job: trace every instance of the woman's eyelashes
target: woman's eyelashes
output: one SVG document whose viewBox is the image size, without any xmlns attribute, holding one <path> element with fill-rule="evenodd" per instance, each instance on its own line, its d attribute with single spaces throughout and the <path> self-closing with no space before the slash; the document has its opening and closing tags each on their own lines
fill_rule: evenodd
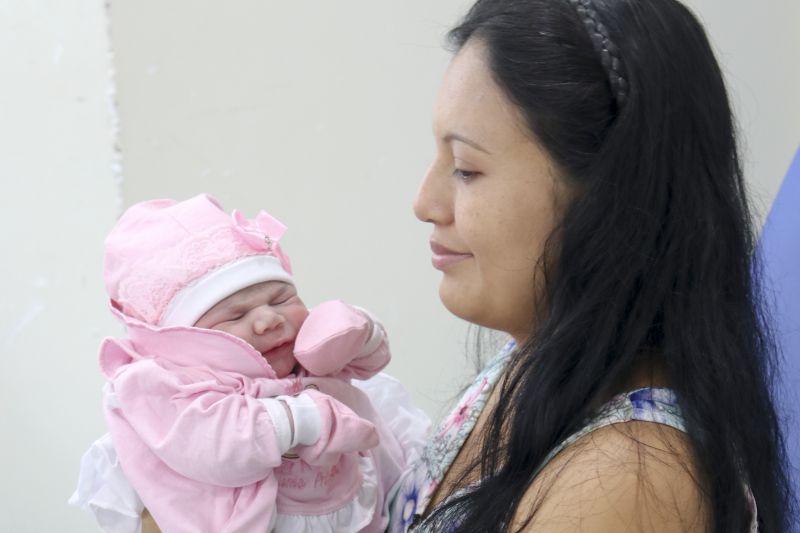
<svg viewBox="0 0 800 533">
<path fill-rule="evenodd" d="M 467 182 L 477 177 L 480 173 L 476 171 L 471 171 L 459 168 L 455 168 L 452 174 L 460 180 L 460 181 Z"/>
</svg>

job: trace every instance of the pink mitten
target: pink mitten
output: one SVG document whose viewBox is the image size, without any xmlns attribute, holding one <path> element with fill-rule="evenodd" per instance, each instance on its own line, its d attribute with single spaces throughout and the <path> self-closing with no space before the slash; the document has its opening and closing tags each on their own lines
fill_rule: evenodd
<svg viewBox="0 0 800 533">
<path fill-rule="evenodd" d="M 308 446 L 299 446 L 294 450 L 306 463 L 316 466 L 332 466 L 338 463 L 341 455 L 347 453 L 366 451 L 377 446 L 379 442 L 379 438 L 376 428 L 372 423 L 358 415 L 342 403 L 332 397 L 315 390 L 309 389 L 302 393 L 309 395 L 318 407 L 321 420 L 320 438 L 315 444 Z"/>
<path fill-rule="evenodd" d="M 355 308 L 343 302 L 334 300 L 322 303 L 312 309 L 296 336 L 294 348 L 295 357 L 303 367 L 313 374 L 319 376 L 331 375 L 340 371 L 362 352 L 372 332 L 373 325 L 371 320 Z"/>
</svg>

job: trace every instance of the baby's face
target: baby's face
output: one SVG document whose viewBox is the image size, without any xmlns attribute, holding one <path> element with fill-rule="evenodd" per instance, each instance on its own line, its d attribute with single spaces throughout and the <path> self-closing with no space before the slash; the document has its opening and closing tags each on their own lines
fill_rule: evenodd
<svg viewBox="0 0 800 533">
<path fill-rule="evenodd" d="M 294 341 L 300 327 L 308 315 L 308 310 L 298 295 L 294 286 L 283 282 L 269 281 L 247 287 L 231 295 L 218 303 L 210 309 L 195 323 L 195 327 L 225 331 L 248 342 L 265 357 L 279 377 L 284 377 L 292 372 L 297 363 L 293 355 Z"/>
</svg>

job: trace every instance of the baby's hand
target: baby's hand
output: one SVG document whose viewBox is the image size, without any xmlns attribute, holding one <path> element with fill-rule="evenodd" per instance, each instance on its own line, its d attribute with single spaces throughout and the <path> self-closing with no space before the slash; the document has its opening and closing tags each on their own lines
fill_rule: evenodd
<svg viewBox="0 0 800 533">
<path fill-rule="evenodd" d="M 299 446 L 294 450 L 307 464 L 318 466 L 332 466 L 339 462 L 341 454 L 366 451 L 377 446 L 379 442 L 379 437 L 374 424 L 358 415 L 343 403 L 328 395 L 315 390 L 308 389 L 302 393 L 308 395 L 315 403 L 319 411 L 321 422 L 320 435 L 316 443 L 308 446 Z"/>
<path fill-rule="evenodd" d="M 365 314 L 353 307 L 337 300 L 322 303 L 311 310 L 296 336 L 294 350 L 295 356 L 302 366 L 314 375 L 323 376 L 337 373 L 355 358 L 361 355 L 366 344 L 372 335 L 373 323 Z"/>
</svg>

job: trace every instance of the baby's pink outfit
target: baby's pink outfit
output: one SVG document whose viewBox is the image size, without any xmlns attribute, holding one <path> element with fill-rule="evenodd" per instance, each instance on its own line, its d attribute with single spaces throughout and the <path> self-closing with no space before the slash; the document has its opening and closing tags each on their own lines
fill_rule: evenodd
<svg viewBox="0 0 800 533">
<path fill-rule="evenodd" d="M 101 367 L 111 383 L 106 397 L 106 419 L 123 469 L 142 501 L 164 532 L 263 532 L 299 529 L 290 523 L 292 515 L 302 518 L 306 529 L 314 516 L 327 523 L 325 531 L 383 531 L 387 518 L 384 511 L 384 497 L 405 467 L 405 454 L 394 436 L 385 426 L 362 391 L 349 384 L 349 378 L 368 379 L 389 362 L 389 352 L 382 328 L 376 322 L 368 339 L 369 320 L 342 302 L 328 302 L 315 308 L 301 328 L 295 343 L 301 363 L 310 367 L 323 367 L 330 372 L 321 377 L 306 370 L 278 380 L 263 356 L 247 343 L 222 331 L 177 326 L 160 329 L 114 311 L 128 325 L 128 339 L 107 339 L 101 347 Z M 314 446 L 297 448 L 298 458 L 282 458 L 276 444 L 276 431 L 265 405 L 259 399 L 305 392 L 322 406 L 323 435 Z M 327 528 L 333 520 L 340 526 Z"/>
<path fill-rule="evenodd" d="M 380 393 L 383 417 L 368 396 L 349 381 L 374 377 L 390 360 L 384 328 L 365 312 L 338 301 L 325 302 L 312 309 L 293 339 L 297 373 L 279 379 L 264 357 L 246 341 L 222 331 L 190 326 L 217 302 L 247 286 L 265 282 L 293 283 L 289 261 L 278 243 L 286 227 L 263 211 L 250 221 L 236 211 L 228 216 L 212 196 L 200 195 L 187 201 L 155 200 L 131 206 L 106 240 L 105 278 L 114 313 L 128 328 L 127 338 L 107 338 L 100 347 L 100 366 L 107 380 L 104 407 L 111 438 L 98 441 L 83 458 L 79 487 L 71 501 L 91 511 L 105 531 L 138 531 L 142 505 L 148 509 L 164 533 L 366 532 L 383 531 L 387 523 L 385 498 L 420 441 L 425 426 L 398 410 L 400 394 Z"/>
</svg>

